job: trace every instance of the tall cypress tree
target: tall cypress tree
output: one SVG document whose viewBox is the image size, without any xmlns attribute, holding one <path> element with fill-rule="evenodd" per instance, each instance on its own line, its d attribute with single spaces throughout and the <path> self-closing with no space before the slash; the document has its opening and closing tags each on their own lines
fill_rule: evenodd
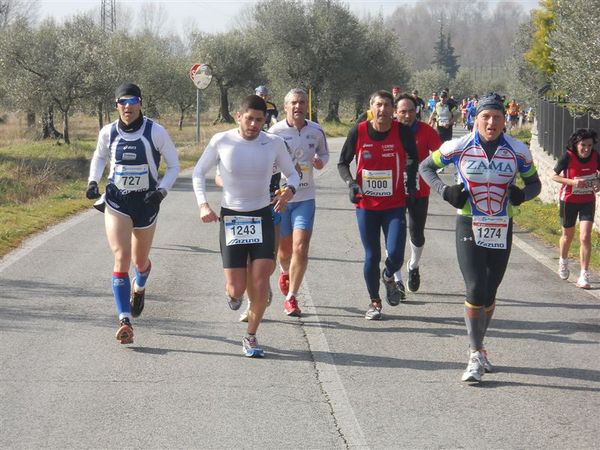
<svg viewBox="0 0 600 450">
<path fill-rule="evenodd" d="M 455 55 L 455 50 L 451 43 L 451 37 L 449 33 L 447 37 L 447 42 L 445 52 L 446 52 L 445 57 L 445 71 L 449 74 L 450 78 L 454 79 L 457 73 L 460 66 L 457 62 L 458 58 L 458 55 Z"/>
<path fill-rule="evenodd" d="M 440 28 L 438 38 L 434 45 L 434 57 L 431 64 L 437 67 L 449 74 L 450 78 L 454 79 L 460 66 L 457 62 L 458 58 L 455 54 L 455 50 L 451 43 L 451 37 L 449 33 L 446 37 L 443 27 L 443 19 L 440 23 Z"/>
</svg>

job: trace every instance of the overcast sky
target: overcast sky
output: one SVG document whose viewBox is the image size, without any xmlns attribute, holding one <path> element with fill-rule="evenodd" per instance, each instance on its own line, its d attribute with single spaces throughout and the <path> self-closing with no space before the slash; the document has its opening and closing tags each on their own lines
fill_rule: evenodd
<svg viewBox="0 0 600 450">
<path fill-rule="evenodd" d="M 256 0 L 167 0 L 159 1 L 137 0 L 117 0 L 117 4 L 125 6 L 129 11 L 150 6 L 167 13 L 165 30 L 181 30 L 193 23 L 199 30 L 211 33 L 225 31 L 235 26 L 235 17 L 243 8 L 253 4 Z M 39 0 L 40 9 L 38 18 L 42 19 L 51 15 L 60 21 L 77 13 L 93 11 L 99 15 L 100 11 L 101 0 Z M 397 0 L 345 0 L 352 10 L 359 18 L 368 15 L 376 15 L 380 13 L 386 16 L 392 13 L 396 7 L 402 4 L 410 4 L 419 3 L 418 0 L 409 1 Z M 522 4 L 525 9 L 535 8 L 538 4 L 538 0 L 513 0 L 512 3 Z M 492 5 L 507 0 L 486 0 Z M 117 17 L 118 23 L 123 24 L 124 18 Z M 462 1 L 467 5 L 471 5 L 473 1 Z M 448 1 L 460 1 L 462 0 L 444 0 Z"/>
</svg>

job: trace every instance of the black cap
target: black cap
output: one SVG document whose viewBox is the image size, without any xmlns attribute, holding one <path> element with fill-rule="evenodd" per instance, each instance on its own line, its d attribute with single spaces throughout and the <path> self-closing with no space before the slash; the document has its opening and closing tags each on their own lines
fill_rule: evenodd
<svg viewBox="0 0 600 450">
<path fill-rule="evenodd" d="M 481 111 L 485 110 L 494 109 L 500 111 L 504 114 L 505 110 L 504 105 L 502 101 L 502 97 L 495 93 L 488 93 L 479 100 L 478 105 L 476 109 L 476 115 L 478 115 Z"/>
<path fill-rule="evenodd" d="M 132 83 L 124 83 L 117 88 L 115 92 L 115 98 L 118 99 L 123 96 L 129 95 L 130 96 L 135 96 L 141 98 L 141 92 L 140 88 L 136 85 Z"/>
</svg>

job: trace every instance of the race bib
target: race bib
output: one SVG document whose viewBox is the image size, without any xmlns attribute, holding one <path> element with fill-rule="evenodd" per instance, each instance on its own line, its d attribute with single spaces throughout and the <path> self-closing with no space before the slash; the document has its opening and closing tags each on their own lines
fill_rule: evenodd
<svg viewBox="0 0 600 450">
<path fill-rule="evenodd" d="M 114 183 L 118 188 L 119 190 L 134 191 L 144 191 L 149 189 L 149 172 L 147 164 L 137 165 L 120 165 L 115 165 L 113 175 L 114 179 Z"/>
<path fill-rule="evenodd" d="M 509 220 L 509 216 L 473 216 L 472 223 L 472 229 L 476 245 L 487 248 L 502 249 L 507 249 L 507 239 Z"/>
<path fill-rule="evenodd" d="M 378 197 L 382 197 L 393 196 L 392 170 L 370 170 L 362 169 L 362 188 L 364 195 Z"/>
<path fill-rule="evenodd" d="M 258 244 L 263 242 L 262 225 L 262 221 L 261 217 L 240 216 L 224 216 L 223 220 L 224 222 L 226 246 L 245 244 Z"/>
<path fill-rule="evenodd" d="M 593 187 L 593 183 L 596 178 L 596 177 L 595 173 L 591 175 L 580 177 L 576 177 L 573 179 L 578 180 L 587 180 L 586 186 L 582 188 L 573 187 L 572 190 L 572 194 L 577 195 L 588 195 L 594 193 Z"/>
<path fill-rule="evenodd" d="M 298 187 L 300 189 L 306 189 L 312 185 L 312 179 L 313 173 L 312 168 L 312 164 L 304 162 L 299 162 L 298 164 L 300 168 L 300 177 L 301 181 Z"/>
</svg>

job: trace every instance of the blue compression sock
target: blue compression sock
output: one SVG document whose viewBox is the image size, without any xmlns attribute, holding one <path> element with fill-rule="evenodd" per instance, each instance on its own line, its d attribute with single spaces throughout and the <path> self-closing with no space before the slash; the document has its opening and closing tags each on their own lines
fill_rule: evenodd
<svg viewBox="0 0 600 450">
<path fill-rule="evenodd" d="M 148 265 L 145 271 L 141 272 L 138 267 L 137 265 L 135 268 L 135 283 L 136 287 L 142 290 L 145 288 L 145 285 L 151 270 L 151 263 L 149 259 L 148 261 Z"/>
<path fill-rule="evenodd" d="M 130 304 L 131 288 L 129 276 L 127 272 L 122 273 L 118 272 L 113 272 L 112 277 L 112 289 L 118 314 L 120 319 L 124 317 L 131 317 L 131 308 Z"/>
</svg>

